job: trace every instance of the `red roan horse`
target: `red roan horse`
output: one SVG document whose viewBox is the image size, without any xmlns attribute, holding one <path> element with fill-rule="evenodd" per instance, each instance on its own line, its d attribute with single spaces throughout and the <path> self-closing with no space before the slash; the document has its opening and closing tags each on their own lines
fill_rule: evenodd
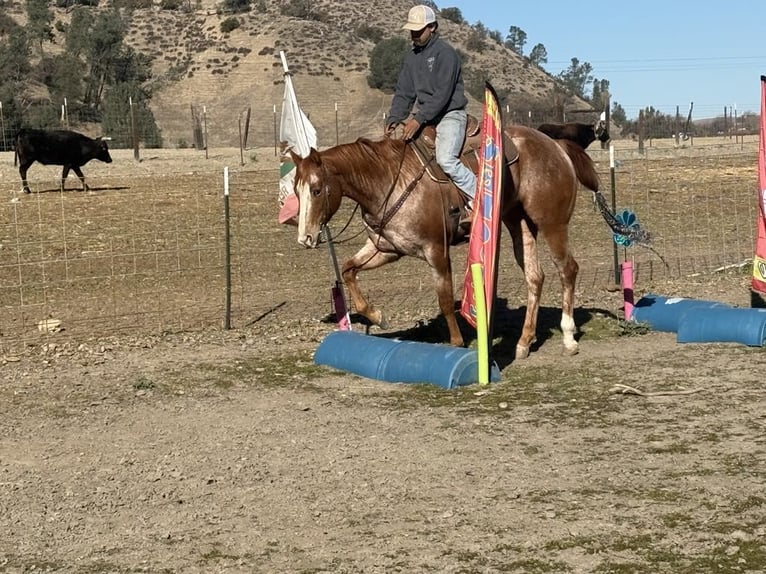
<svg viewBox="0 0 766 574">
<path fill-rule="evenodd" d="M 322 226 L 336 213 L 344 196 L 360 205 L 368 236 L 365 246 L 343 264 L 342 275 L 356 310 L 376 325 L 387 327 L 382 311 L 366 301 L 358 286 L 357 276 L 360 271 L 374 269 L 408 255 L 423 259 L 431 266 L 436 282 L 439 305 L 448 326 L 451 345 L 463 346 L 464 342 L 456 320 L 449 247 L 462 236 L 457 214 L 462 210 L 463 201 L 455 185 L 439 183 L 423 173 L 423 168 L 411 146 L 400 140 L 391 138 L 375 141 L 362 138 L 352 143 L 339 145 L 320 152 L 312 149 L 308 158 L 292 155 L 296 166 L 295 189 L 299 199 L 298 242 L 308 248 L 317 248 Z M 573 142 L 553 139 L 534 129 L 514 125 L 504 128 L 505 137 L 513 142 L 519 153 L 518 161 L 505 165 L 502 219 L 512 238 L 515 259 L 524 272 L 528 288 L 528 301 L 523 329 L 516 348 L 516 358 L 526 357 L 534 340 L 544 275 L 538 256 L 537 238 L 540 234 L 546 241 L 563 285 L 561 326 L 565 353 L 574 354 L 578 351 L 573 317 L 575 285 L 578 267 L 570 249 L 568 227 L 574 209 L 578 183 L 594 191 L 598 191 L 598 177 L 592 159 Z"/>
</svg>

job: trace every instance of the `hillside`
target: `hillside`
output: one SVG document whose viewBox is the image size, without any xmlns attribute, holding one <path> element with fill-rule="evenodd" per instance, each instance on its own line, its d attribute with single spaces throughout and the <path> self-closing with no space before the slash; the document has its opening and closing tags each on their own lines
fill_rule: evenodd
<svg viewBox="0 0 766 574">
<path fill-rule="evenodd" d="M 241 26 L 229 33 L 221 33 L 221 22 L 232 15 L 218 13 L 220 3 L 213 0 L 197 0 L 193 10 L 162 10 L 157 0 L 151 9 L 133 10 L 125 43 L 153 57 L 153 110 L 166 146 L 184 145 L 192 141 L 192 106 L 200 113 L 204 110 L 210 145 L 237 145 L 239 121 L 246 109 L 251 108 L 250 144 L 270 145 L 274 138 L 275 109 L 279 114 L 283 91 L 283 75 L 279 52 L 285 51 L 300 103 L 320 132 L 320 141 L 331 143 L 379 133 L 392 96 L 367 86 L 369 53 L 375 44 L 371 39 L 358 37 L 356 32 L 362 25 L 380 30 L 384 37 L 407 37 L 400 27 L 413 0 L 359 0 L 350 11 L 347 3 L 336 0 L 312 0 L 310 6 L 315 19 L 310 20 L 281 15 L 286 1 L 255 1 L 250 13 L 235 15 Z M 440 18 L 441 34 L 468 56 L 467 67 L 485 72 L 498 91 L 510 94 L 510 99 L 540 98 L 550 92 L 554 81 L 548 74 L 528 64 L 523 58 L 488 38 L 483 52 L 470 51 L 466 46 L 473 28 Z M 9 2 L 15 13 L 23 15 L 23 2 Z M 68 13 L 63 9 L 56 12 L 56 20 L 67 21 Z M 480 113 L 480 105 L 472 100 L 471 111 Z M 581 108 L 588 105 L 578 101 L 570 105 Z"/>
</svg>

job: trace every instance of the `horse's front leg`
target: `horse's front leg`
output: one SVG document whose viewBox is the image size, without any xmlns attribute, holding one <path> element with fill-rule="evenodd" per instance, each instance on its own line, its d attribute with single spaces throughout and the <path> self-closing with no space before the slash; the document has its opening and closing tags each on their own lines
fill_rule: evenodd
<svg viewBox="0 0 766 574">
<path fill-rule="evenodd" d="M 370 304 L 362 294 L 357 281 L 357 276 L 360 271 L 374 269 L 399 259 L 401 255 L 397 253 L 381 252 L 369 238 L 364 246 L 352 257 L 343 264 L 342 273 L 343 279 L 353 303 L 355 310 L 374 324 L 387 329 L 387 322 L 381 310 Z"/>
<path fill-rule="evenodd" d="M 454 294 L 450 259 L 449 252 L 440 246 L 426 253 L 426 260 L 431 266 L 435 281 L 440 310 L 446 321 L 450 336 L 450 344 L 459 347 L 464 347 L 464 341 L 456 320 Z"/>
</svg>

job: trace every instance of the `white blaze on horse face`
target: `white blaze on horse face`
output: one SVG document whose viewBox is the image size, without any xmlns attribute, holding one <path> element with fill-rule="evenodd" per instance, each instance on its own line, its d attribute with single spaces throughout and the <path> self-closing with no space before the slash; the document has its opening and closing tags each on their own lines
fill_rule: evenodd
<svg viewBox="0 0 766 574">
<path fill-rule="evenodd" d="M 308 181 L 304 180 L 294 188 L 299 201 L 298 234 L 298 242 L 306 247 L 316 247 L 318 241 L 319 229 L 308 229 L 308 223 L 310 219 L 312 203 L 311 189 L 312 185 L 316 185 L 318 181 L 317 175 L 312 173 L 309 177 Z"/>
</svg>

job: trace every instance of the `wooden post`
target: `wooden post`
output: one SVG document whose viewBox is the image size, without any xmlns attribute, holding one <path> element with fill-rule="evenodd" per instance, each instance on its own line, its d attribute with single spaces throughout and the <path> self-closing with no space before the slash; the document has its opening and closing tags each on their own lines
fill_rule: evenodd
<svg viewBox="0 0 766 574">
<path fill-rule="evenodd" d="M 249 127 L 251 115 L 251 106 L 248 106 L 246 113 L 244 129 L 243 146 L 246 150 L 248 141 L 249 131 Z"/>
<path fill-rule="evenodd" d="M 208 149 L 209 145 L 208 144 L 208 137 L 206 117 L 206 106 L 203 106 L 203 126 L 204 140 L 205 158 L 207 159 L 209 158 Z"/>
<path fill-rule="evenodd" d="M 606 128 L 610 135 L 609 139 L 601 142 L 601 148 L 605 149 L 609 148 L 611 139 L 611 119 L 610 100 L 610 96 L 608 92 L 605 95 L 605 116 Z"/>
<path fill-rule="evenodd" d="M 2 149 L 5 151 L 7 148 L 6 135 L 5 130 L 3 113 L 2 106 L 2 102 L 0 102 L 0 131 L 2 134 L 2 141 L 3 145 Z"/>
<path fill-rule="evenodd" d="M 131 140 L 134 153 L 134 158 L 136 161 L 140 161 L 139 148 L 139 140 L 137 132 L 136 122 L 135 117 L 135 111 L 132 99 L 132 97 L 129 97 L 130 118 L 131 122 Z"/>
<path fill-rule="evenodd" d="M 244 167 L 244 159 L 243 152 L 244 148 L 243 141 L 243 137 L 242 120 L 241 115 L 238 119 L 239 138 L 240 160 L 240 165 Z"/>
<path fill-rule="evenodd" d="M 335 117 L 336 137 L 336 147 L 339 143 L 339 132 L 338 111 L 338 104 L 339 103 L 335 102 Z"/>
</svg>

